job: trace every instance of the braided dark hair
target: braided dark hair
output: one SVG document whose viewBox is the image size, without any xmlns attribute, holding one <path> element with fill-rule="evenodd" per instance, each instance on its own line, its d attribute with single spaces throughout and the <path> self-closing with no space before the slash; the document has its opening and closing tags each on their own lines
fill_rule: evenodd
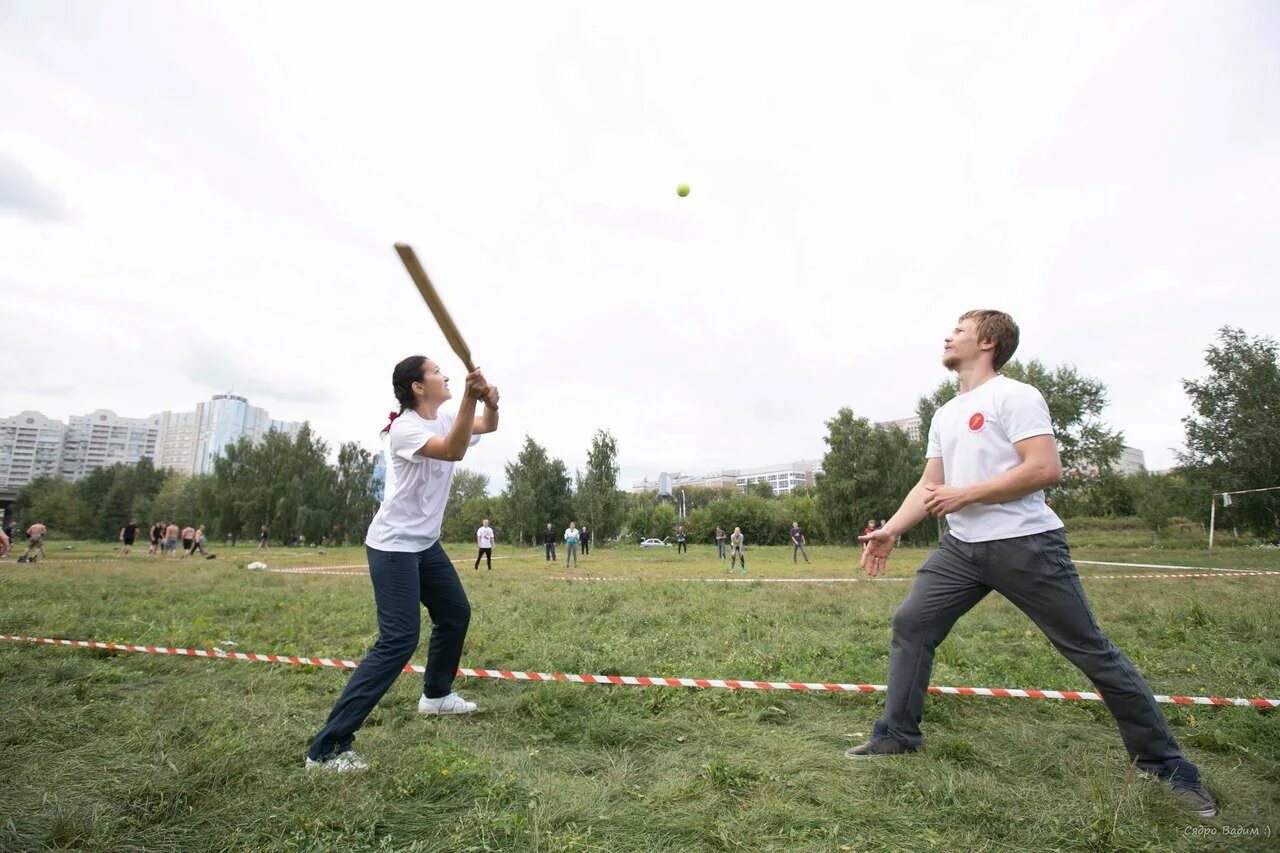
<svg viewBox="0 0 1280 853">
<path fill-rule="evenodd" d="M 416 382 L 425 382 L 424 368 L 428 358 L 419 354 L 404 359 L 395 366 L 392 377 L 393 391 L 400 406 L 399 412 L 389 412 L 389 421 L 382 431 L 384 433 L 388 432 L 394 420 L 406 410 L 413 407 L 415 400 L 412 384 Z"/>
</svg>

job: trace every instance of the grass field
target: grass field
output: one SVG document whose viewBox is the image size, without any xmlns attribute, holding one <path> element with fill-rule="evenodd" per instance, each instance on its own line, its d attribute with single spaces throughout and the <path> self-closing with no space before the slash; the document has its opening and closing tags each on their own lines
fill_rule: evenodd
<svg viewBox="0 0 1280 853">
<path fill-rule="evenodd" d="M 926 750 L 909 758 L 850 763 L 841 753 L 869 732 L 884 696 L 543 684 L 461 679 L 457 688 L 483 710 L 472 718 L 426 720 L 414 714 L 420 679 L 403 676 L 357 738 L 372 772 L 346 778 L 303 774 L 302 756 L 349 673 L 328 669 L 0 644 L 0 850 L 136 850 L 1107 850 L 1204 849 L 1206 838 L 1163 788 L 1126 777 L 1128 761 L 1102 704 L 933 696 L 926 702 Z M 475 610 L 463 666 L 585 673 L 884 683 L 891 614 L 909 584 L 695 584 L 678 579 L 716 576 L 726 568 L 705 545 L 689 551 L 596 550 L 574 573 L 642 578 L 614 583 L 566 582 L 536 552 L 499 548 L 492 573 L 459 565 Z M 253 550 L 221 548 L 217 560 L 106 559 L 112 546 L 81 544 L 67 552 L 52 543 L 48 560 L 31 566 L 0 562 L 0 633 L 335 657 L 360 657 L 376 636 L 369 582 L 361 576 L 290 575 L 247 571 Z M 1280 577 L 1253 576 L 1171 580 L 1085 579 L 1099 621 L 1160 694 L 1276 697 L 1280 692 Z M 1280 731 L 1277 714 L 1250 709 L 1164 706 L 1177 735 L 1224 808 L 1222 819 L 1205 824 L 1215 848 L 1266 849 L 1280 830 Z M 992 595 L 964 619 L 939 650 L 932 683 L 969 686 L 1092 689 L 1023 615 Z M 1089 547 L 1076 550 L 1077 559 L 1278 569 L 1278 550 L 1226 549 L 1213 553 Z M 851 550 L 814 547 L 811 565 L 792 566 L 789 550 L 752 548 L 749 577 L 854 576 Z M 264 558 L 272 566 L 362 563 L 363 551 L 348 547 L 323 554 L 273 549 Z M 927 552 L 905 550 L 894 559 L 890 575 L 907 578 Z M 1150 571 L 1081 566 L 1083 576 Z M 470 546 L 454 546 L 452 556 L 470 558 Z"/>
</svg>

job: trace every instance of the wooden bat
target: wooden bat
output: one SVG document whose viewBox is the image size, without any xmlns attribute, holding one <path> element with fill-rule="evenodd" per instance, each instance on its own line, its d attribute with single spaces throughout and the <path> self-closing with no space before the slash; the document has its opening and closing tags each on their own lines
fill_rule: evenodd
<svg viewBox="0 0 1280 853">
<path fill-rule="evenodd" d="M 469 348 L 451 317 L 446 307 L 433 286 L 411 246 L 404 243 L 396 243 L 395 248 L 421 295 L 431 311 L 448 342 L 455 353 L 462 361 L 469 373 L 475 369 Z"/>
</svg>

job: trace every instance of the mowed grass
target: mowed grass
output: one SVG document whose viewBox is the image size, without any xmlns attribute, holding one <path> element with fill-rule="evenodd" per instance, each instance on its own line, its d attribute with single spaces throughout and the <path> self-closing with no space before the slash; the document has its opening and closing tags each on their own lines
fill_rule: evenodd
<svg viewBox="0 0 1280 853">
<path fill-rule="evenodd" d="M 926 701 L 926 750 L 908 758 L 852 763 L 841 752 L 864 738 L 882 708 L 883 694 L 821 694 L 546 684 L 460 679 L 457 688 L 483 708 L 475 717 L 429 720 L 414 714 L 420 678 L 402 676 L 358 736 L 358 748 L 374 769 L 355 778 L 306 775 L 301 758 L 350 673 L 340 670 L 0 644 L 0 849 L 137 850 L 1089 850 L 1202 849 L 1196 825 L 1159 786 L 1127 778 L 1128 760 L 1102 704 L 932 696 Z M 682 581 L 726 572 L 713 549 L 598 549 L 569 574 L 637 578 L 613 582 L 549 580 L 565 571 L 536 552 L 498 547 L 493 572 L 471 570 L 471 546 L 451 547 L 475 610 L 463 662 L 467 666 L 585 673 L 884 683 L 891 615 L 909 583 L 711 584 Z M 52 543 L 48 560 L 32 566 L 0 563 L 0 633 L 337 657 L 360 657 L 377 634 L 366 577 L 270 574 L 242 568 L 258 556 L 274 567 L 363 563 L 361 548 L 314 551 L 219 549 L 217 560 L 107 559 L 113 547 L 81 544 L 68 553 Z M 1085 580 L 1099 622 L 1162 694 L 1272 696 L 1280 695 L 1280 577 L 1256 576 L 1174 580 Z M 1225 809 L 1211 825 L 1280 831 L 1280 738 L 1276 714 L 1249 709 L 1164 706 L 1177 735 Z M 1090 685 L 1015 608 L 994 594 L 972 611 L 938 650 L 934 684 L 1089 690 Z M 1277 551 L 1225 549 L 1211 555 L 1143 549 L 1077 549 L 1078 559 L 1280 569 Z M 859 576 L 851 549 L 813 547 L 808 567 L 780 548 L 751 548 L 748 577 Z M 908 578 L 927 552 L 901 551 L 890 575 Z M 1217 835 L 1217 845 L 1263 848 L 1274 839 Z M 1083 576 L 1147 571 L 1081 566 Z"/>
</svg>

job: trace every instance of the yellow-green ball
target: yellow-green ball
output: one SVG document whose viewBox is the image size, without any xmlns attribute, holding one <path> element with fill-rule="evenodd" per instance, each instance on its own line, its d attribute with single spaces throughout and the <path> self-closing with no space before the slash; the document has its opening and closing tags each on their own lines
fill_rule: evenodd
<svg viewBox="0 0 1280 853">
<path fill-rule="evenodd" d="M 677 188 L 677 195 L 682 198 L 689 195 L 690 189 L 687 184 L 680 184 Z"/>
</svg>

